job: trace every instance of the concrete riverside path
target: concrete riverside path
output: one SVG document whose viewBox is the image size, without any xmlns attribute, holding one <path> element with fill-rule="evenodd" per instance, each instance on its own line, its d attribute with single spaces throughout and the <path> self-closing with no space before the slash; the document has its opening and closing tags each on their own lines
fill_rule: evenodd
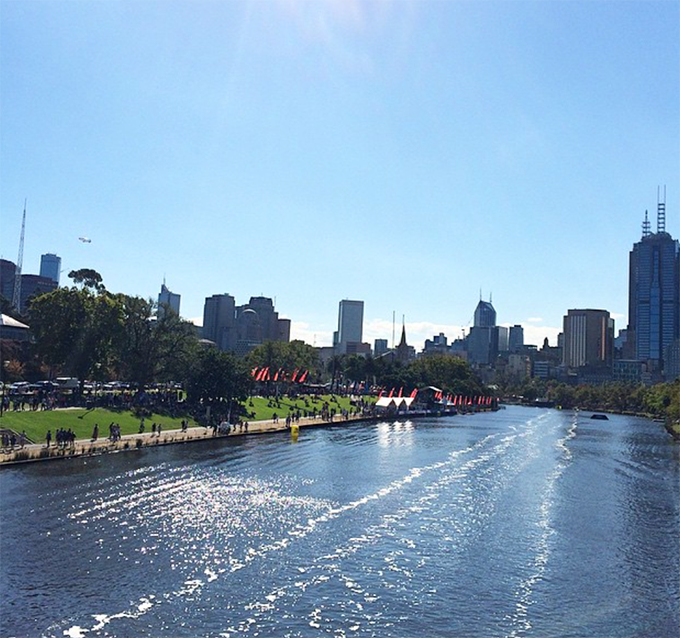
<svg viewBox="0 0 680 638">
<path fill-rule="evenodd" d="M 53 440 L 49 449 L 44 442 L 27 444 L 22 447 L 15 445 L 13 450 L 3 449 L 0 453 L 0 466 L 36 461 L 90 456 L 162 445 L 186 443 L 229 437 L 262 434 L 290 430 L 284 419 L 279 419 L 277 423 L 272 420 L 249 422 L 247 427 L 232 424 L 229 433 L 213 433 L 213 427 L 193 426 L 184 431 L 177 429 L 162 430 L 161 434 L 149 432 L 122 435 L 115 443 L 104 437 L 100 437 L 95 441 L 91 439 L 76 439 L 74 445 L 58 448 Z M 337 415 L 330 421 L 315 417 L 300 418 L 296 424 L 301 429 L 312 426 L 330 426 L 356 422 L 378 420 L 376 415 L 352 415 L 347 418 Z M 410 414 L 403 417 L 414 416 Z"/>
</svg>

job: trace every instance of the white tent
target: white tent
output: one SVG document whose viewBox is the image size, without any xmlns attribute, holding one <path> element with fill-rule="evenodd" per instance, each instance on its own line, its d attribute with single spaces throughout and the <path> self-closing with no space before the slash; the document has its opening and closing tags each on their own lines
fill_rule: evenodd
<svg viewBox="0 0 680 638">
<path fill-rule="evenodd" d="M 393 406 L 398 409 L 404 404 L 408 409 L 415 399 L 411 397 L 380 397 L 376 403 L 376 407 L 380 407 L 387 408 Z"/>
</svg>

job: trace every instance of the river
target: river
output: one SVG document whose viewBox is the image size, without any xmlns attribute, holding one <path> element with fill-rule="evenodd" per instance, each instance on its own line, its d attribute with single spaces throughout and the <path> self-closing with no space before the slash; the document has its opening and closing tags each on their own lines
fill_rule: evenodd
<svg viewBox="0 0 680 638">
<path fill-rule="evenodd" d="M 396 637 L 677 638 L 680 634 L 680 449 L 659 424 L 644 419 L 612 415 L 608 421 L 591 420 L 586 413 L 511 407 L 496 413 L 303 430 L 295 443 L 287 433 L 244 437 L 3 469 L 0 475 L 0 635 L 4 637 L 183 637 L 279 636 Z"/>
</svg>

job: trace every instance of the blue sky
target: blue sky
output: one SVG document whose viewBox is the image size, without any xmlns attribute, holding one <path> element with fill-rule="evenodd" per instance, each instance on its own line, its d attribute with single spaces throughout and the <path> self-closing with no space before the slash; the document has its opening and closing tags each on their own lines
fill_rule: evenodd
<svg viewBox="0 0 680 638">
<path fill-rule="evenodd" d="M 28 200 L 23 272 L 38 272 L 41 253 L 58 253 L 65 271 L 88 266 L 101 272 L 108 289 L 155 298 L 165 277 L 169 289 L 182 295 L 181 312 L 187 318 L 201 318 L 205 296 L 227 292 L 244 304 L 252 294 L 274 297 L 280 314 L 293 321 L 293 335 L 316 345 L 330 345 L 340 298 L 365 300 L 365 339 L 392 338 L 392 315 L 406 318 L 408 340 L 420 350 L 424 339 L 443 331 L 453 340 L 470 322 L 479 297 L 492 298 L 500 324 L 524 324 L 528 343 L 555 338 L 568 308 L 605 308 L 616 316 L 617 330 L 627 322 L 628 251 L 639 237 L 645 208 L 655 220 L 658 185 L 667 185 L 667 231 L 680 236 L 680 3 L 676 1 L 397 1 L 383 0 L 127 1 L 2 0 L 0 12 L 0 253 L 16 262 L 24 198 Z"/>
</svg>

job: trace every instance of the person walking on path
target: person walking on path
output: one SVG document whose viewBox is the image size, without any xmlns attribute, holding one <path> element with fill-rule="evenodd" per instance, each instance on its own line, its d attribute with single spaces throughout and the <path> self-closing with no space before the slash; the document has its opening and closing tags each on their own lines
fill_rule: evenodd
<svg viewBox="0 0 680 638">
<path fill-rule="evenodd" d="M 97 423 L 95 423 L 93 430 L 92 437 L 92 441 L 97 441 L 99 432 L 99 427 Z"/>
<path fill-rule="evenodd" d="M 49 448 L 50 446 L 52 437 L 51 430 L 48 429 L 47 433 L 46 434 L 46 447 Z"/>
</svg>

